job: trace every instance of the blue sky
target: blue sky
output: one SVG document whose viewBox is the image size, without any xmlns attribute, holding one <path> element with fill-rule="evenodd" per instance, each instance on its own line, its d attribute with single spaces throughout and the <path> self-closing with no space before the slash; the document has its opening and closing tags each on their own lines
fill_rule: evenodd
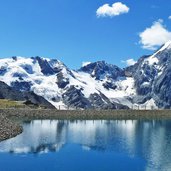
<svg viewBox="0 0 171 171">
<path fill-rule="evenodd" d="M 75 69 L 80 67 L 82 62 L 91 61 L 104 60 L 109 63 L 115 64 L 124 67 L 126 63 L 120 62 L 132 58 L 136 60 L 141 56 L 145 54 L 149 54 L 153 52 L 159 43 L 153 48 L 156 42 L 155 37 L 163 37 L 157 34 L 163 28 L 163 33 L 166 38 L 162 41 L 169 39 L 171 28 L 171 19 L 167 18 L 171 15 L 171 1 L 167 0 L 124 0 L 120 1 L 108 0 L 77 0 L 73 1 L 69 0 L 7 0 L 1 0 L 0 11 L 0 57 L 8 57 L 17 55 L 29 57 L 32 56 L 41 56 L 59 59 L 71 68 Z M 120 2 L 128 7 L 129 11 L 116 16 L 97 16 L 96 13 L 97 9 L 105 4 L 109 4 L 109 6 L 117 2 Z M 148 35 L 154 32 L 157 27 L 158 29 L 152 38 L 155 41 L 149 42 Z M 148 28 L 150 28 L 156 24 L 156 27 L 140 37 L 140 33 L 143 33 Z M 149 43 L 148 46 L 140 42 L 143 38 L 143 42 Z"/>
</svg>

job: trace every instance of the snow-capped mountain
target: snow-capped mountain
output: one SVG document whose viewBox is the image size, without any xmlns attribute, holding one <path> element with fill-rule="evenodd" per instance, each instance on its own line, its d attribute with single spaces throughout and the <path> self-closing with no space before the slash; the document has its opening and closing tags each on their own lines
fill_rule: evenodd
<svg viewBox="0 0 171 171">
<path fill-rule="evenodd" d="M 138 105 L 141 107 L 151 108 L 152 106 L 155 108 L 170 108 L 171 104 L 171 85 L 170 87 L 171 79 L 171 42 L 169 42 L 164 45 L 156 52 L 150 56 L 144 56 L 139 59 L 137 63 L 132 66 L 122 69 L 114 65 L 101 61 L 86 64 L 78 70 L 71 70 L 61 62 L 55 59 L 51 59 L 39 57 L 23 58 L 25 57 L 16 57 L 0 59 L 0 81 L 4 82 L 11 87 L 20 91 L 32 91 L 36 94 L 43 97 L 53 105 L 58 108 L 59 106 L 62 108 L 72 107 L 85 108 L 96 108 L 107 109 L 105 108 L 115 109 L 130 108 L 134 105 Z"/>
<path fill-rule="evenodd" d="M 171 54 L 171 41 L 169 42 L 168 42 L 164 45 L 156 52 L 153 55 L 149 56 L 144 56 L 140 58 L 136 64 L 132 66 L 125 69 L 126 73 L 133 78 L 134 78 L 135 82 L 135 87 L 137 94 L 133 99 L 133 102 L 138 102 L 136 103 L 142 104 L 149 101 L 155 105 L 159 108 L 170 108 L 171 106 Z"/>
</svg>

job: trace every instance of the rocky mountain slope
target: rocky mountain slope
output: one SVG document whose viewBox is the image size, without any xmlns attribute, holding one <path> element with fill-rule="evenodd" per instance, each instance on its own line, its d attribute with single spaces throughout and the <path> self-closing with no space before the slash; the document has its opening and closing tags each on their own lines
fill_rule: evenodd
<svg viewBox="0 0 171 171">
<path fill-rule="evenodd" d="M 89 108 L 112 109 L 124 109 L 138 106 L 140 108 L 170 108 L 171 104 L 171 90 L 170 86 L 171 78 L 171 42 L 168 42 L 151 56 L 143 56 L 132 66 L 122 69 L 112 64 L 108 64 L 104 61 L 100 61 L 88 64 L 75 71 L 70 69 L 61 62 L 55 59 L 52 59 L 37 57 L 26 58 L 22 57 L 16 57 L 0 59 L 0 81 L 4 82 L 13 89 L 24 92 L 33 92 L 37 95 L 42 97 L 57 108 L 60 106 L 60 108 Z"/>
<path fill-rule="evenodd" d="M 33 92 L 29 92 L 16 90 L 13 88 L 4 83 L 5 82 L 0 81 L 0 99 L 7 99 L 17 101 L 23 101 L 23 103 L 28 103 L 47 108 L 54 108 L 54 106 L 42 97 L 37 95 Z"/>
<path fill-rule="evenodd" d="M 160 48 L 157 52 L 150 56 L 144 56 L 140 58 L 136 64 L 132 66 L 125 69 L 125 70 L 135 81 L 135 87 L 137 95 L 133 98 L 133 103 L 138 102 L 136 103 L 142 104 L 148 101 L 155 103 L 155 105 L 159 108 L 170 108 L 171 106 L 171 76 L 171 42 L 168 42 Z"/>
</svg>

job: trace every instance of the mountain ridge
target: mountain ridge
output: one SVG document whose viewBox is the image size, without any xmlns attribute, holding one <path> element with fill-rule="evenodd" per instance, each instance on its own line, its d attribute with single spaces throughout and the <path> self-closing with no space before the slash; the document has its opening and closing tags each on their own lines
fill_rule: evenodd
<svg viewBox="0 0 171 171">
<path fill-rule="evenodd" d="M 106 63 L 105 61 L 100 61 L 89 63 L 76 70 L 71 70 L 63 63 L 56 59 L 51 59 L 39 57 L 38 56 L 29 58 L 20 57 L 16 57 L 0 59 L 0 81 L 4 82 L 9 86 L 19 91 L 32 91 L 39 96 L 41 96 L 57 108 L 60 106 L 64 109 L 68 107 L 75 108 L 82 108 L 87 109 L 91 108 L 108 109 L 125 109 L 132 108 L 132 106 L 139 106 L 139 108 L 171 108 L 171 90 L 170 86 L 171 74 L 171 42 L 168 42 L 152 55 L 143 56 L 133 65 L 125 68 L 121 68 L 115 65 Z"/>
</svg>

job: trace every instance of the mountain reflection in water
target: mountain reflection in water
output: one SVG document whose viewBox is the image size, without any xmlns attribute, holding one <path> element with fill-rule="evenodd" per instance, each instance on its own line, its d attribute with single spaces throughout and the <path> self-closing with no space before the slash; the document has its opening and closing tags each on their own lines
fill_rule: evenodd
<svg viewBox="0 0 171 171">
<path fill-rule="evenodd" d="M 57 152 L 69 144 L 76 144 L 80 146 L 84 150 L 89 151 L 108 152 L 123 153 L 131 158 L 141 158 L 146 161 L 147 165 L 146 170 L 150 170 L 150 168 L 157 169 L 164 171 L 169 169 L 171 166 L 171 121 L 130 121 L 132 120 L 124 121 L 76 121 L 40 120 L 36 120 L 29 122 L 23 123 L 24 131 L 21 135 L 6 141 L 0 143 L 0 153 L 35 154 L 42 154 L 52 152 Z"/>
</svg>

